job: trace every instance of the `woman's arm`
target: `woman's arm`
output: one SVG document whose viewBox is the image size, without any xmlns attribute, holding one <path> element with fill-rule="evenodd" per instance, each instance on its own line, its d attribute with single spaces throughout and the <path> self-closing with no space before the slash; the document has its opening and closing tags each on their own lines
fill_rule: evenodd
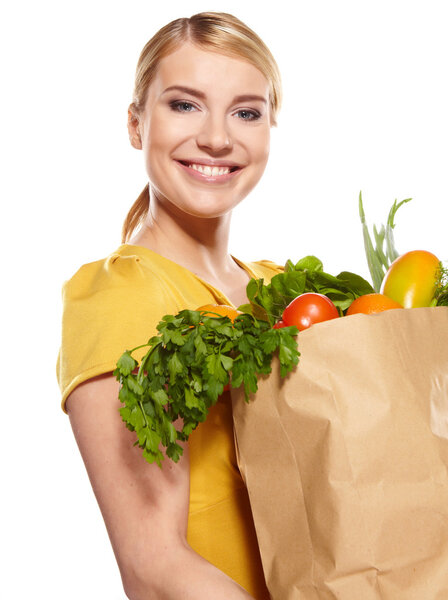
<svg viewBox="0 0 448 600">
<path fill-rule="evenodd" d="M 112 375 L 104 375 L 90 380 L 80 385 L 70 394 L 66 404 L 74 434 L 104 519 L 120 571 L 126 595 L 132 600 L 168 600 L 172 599 L 195 600 L 248 600 L 252 597 L 235 582 L 192 550 L 186 540 L 189 500 L 189 468 L 188 445 L 183 443 L 184 455 L 177 464 L 166 458 L 162 469 L 145 461 L 139 448 L 134 446 L 135 434 L 126 429 L 119 414 L 118 383 Z"/>
</svg>

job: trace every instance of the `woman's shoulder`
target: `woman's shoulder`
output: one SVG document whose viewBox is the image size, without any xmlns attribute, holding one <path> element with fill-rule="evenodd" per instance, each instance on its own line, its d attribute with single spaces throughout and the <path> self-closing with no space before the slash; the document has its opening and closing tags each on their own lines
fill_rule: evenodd
<svg viewBox="0 0 448 600">
<path fill-rule="evenodd" d="M 177 309 L 176 299 L 171 289 L 170 280 L 166 278 L 157 262 L 157 257 L 146 256 L 138 247 L 123 245 L 103 259 L 92 261 L 81 266 L 70 279 L 63 284 L 62 294 L 63 308 L 63 324 L 68 331 L 83 331 L 90 336 L 93 330 L 107 337 L 114 332 L 121 335 L 134 330 L 137 335 L 142 323 L 150 323 L 153 330 L 163 314 Z"/>
<path fill-rule="evenodd" d="M 63 285 L 64 298 L 77 298 L 119 288 L 135 289 L 136 284 L 149 285 L 159 283 L 157 260 L 152 264 L 140 253 L 138 248 L 126 245 L 122 245 L 103 258 L 83 264 Z"/>
<path fill-rule="evenodd" d="M 63 286 L 62 336 L 57 369 L 64 402 L 69 393 L 81 382 L 87 379 L 113 370 L 117 360 L 125 349 L 138 346 L 157 333 L 156 327 L 163 314 L 177 312 L 176 300 L 161 274 L 161 267 L 157 262 L 157 257 L 145 256 L 138 249 L 127 246 L 121 246 L 105 258 L 83 264 Z"/>
</svg>

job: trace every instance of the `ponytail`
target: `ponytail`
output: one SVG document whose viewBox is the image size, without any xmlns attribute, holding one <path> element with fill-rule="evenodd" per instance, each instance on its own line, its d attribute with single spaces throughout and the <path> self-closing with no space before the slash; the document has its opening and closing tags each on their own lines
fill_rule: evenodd
<svg viewBox="0 0 448 600">
<path fill-rule="evenodd" d="M 134 232 L 144 221 L 149 211 L 149 184 L 147 184 L 134 203 L 128 213 L 122 227 L 122 243 L 125 244 Z"/>
</svg>

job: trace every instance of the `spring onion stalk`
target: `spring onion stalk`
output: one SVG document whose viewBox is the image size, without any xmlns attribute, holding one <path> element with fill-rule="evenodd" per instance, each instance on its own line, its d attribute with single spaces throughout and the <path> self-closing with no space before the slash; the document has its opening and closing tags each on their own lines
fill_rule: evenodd
<svg viewBox="0 0 448 600">
<path fill-rule="evenodd" d="M 373 286 L 376 292 L 380 292 L 381 285 L 384 275 L 384 270 L 377 252 L 375 251 L 366 222 L 362 199 L 362 194 L 360 190 L 359 197 L 359 213 L 363 229 L 364 244 L 367 262 L 372 279 Z"/>
<path fill-rule="evenodd" d="M 362 195 L 360 191 L 359 198 L 359 212 L 362 225 L 366 257 L 374 288 L 376 292 L 380 292 L 382 282 L 385 275 L 391 264 L 400 255 L 396 249 L 393 232 L 395 225 L 394 220 L 397 210 L 405 203 L 409 202 L 411 198 L 405 199 L 399 202 L 395 200 L 389 212 L 386 226 L 382 225 L 380 229 L 375 226 L 373 228 L 375 243 L 375 248 L 370 236 L 365 217 L 362 200 Z M 385 242 L 387 248 L 383 248 Z"/>
<path fill-rule="evenodd" d="M 375 224 L 373 227 L 374 235 L 376 246 L 376 250 L 379 259 L 385 270 L 387 270 L 389 266 L 389 260 L 384 252 L 383 248 L 385 237 L 385 227 L 382 225 L 379 233 Z"/>
<path fill-rule="evenodd" d="M 397 211 L 403 204 L 409 202 L 412 198 L 407 198 L 398 203 L 396 199 L 390 210 L 388 217 L 385 231 L 386 249 L 388 259 L 390 264 L 397 258 L 398 258 L 399 254 L 395 247 L 394 237 L 393 232 L 394 226 L 395 228 L 394 218 Z"/>
</svg>

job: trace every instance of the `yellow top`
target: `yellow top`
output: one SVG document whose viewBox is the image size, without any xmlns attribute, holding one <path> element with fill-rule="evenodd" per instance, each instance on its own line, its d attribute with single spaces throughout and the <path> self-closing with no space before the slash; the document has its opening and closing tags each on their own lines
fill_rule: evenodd
<svg viewBox="0 0 448 600">
<path fill-rule="evenodd" d="M 83 265 L 63 287 L 62 341 L 57 366 L 58 381 L 62 392 L 62 407 L 65 411 L 65 400 L 73 389 L 82 382 L 98 375 L 113 371 L 123 351 L 140 345 L 157 333 L 156 326 L 164 314 L 175 314 L 183 309 L 194 309 L 207 303 L 232 304 L 225 295 L 187 269 L 146 248 L 125 244 L 105 259 Z M 269 595 L 265 585 L 247 492 L 237 466 L 234 446 L 232 412 L 229 394 L 225 394 L 210 411 L 207 420 L 199 425 L 189 438 L 190 462 L 190 503 L 188 529 L 188 541 L 193 549 L 236 581 L 258 600 L 269 600 Z M 270 281 L 271 277 L 283 269 L 269 260 L 246 264 L 234 259 L 250 276 Z M 145 352 L 144 348 L 134 355 L 139 361 Z"/>
</svg>

